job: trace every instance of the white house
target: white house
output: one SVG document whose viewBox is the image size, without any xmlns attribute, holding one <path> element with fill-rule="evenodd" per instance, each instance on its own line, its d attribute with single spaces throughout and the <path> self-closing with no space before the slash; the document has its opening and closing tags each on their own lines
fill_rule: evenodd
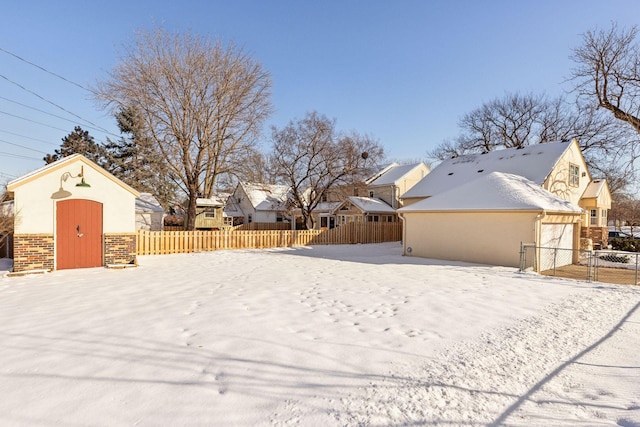
<svg viewBox="0 0 640 427">
<path fill-rule="evenodd" d="M 289 187 L 282 185 L 274 185 L 242 182 L 237 185 L 230 199 L 233 206 L 229 204 L 230 208 L 227 212 L 228 215 L 241 215 L 242 223 L 271 223 L 288 221 L 287 208 L 287 200 L 289 192 Z"/>
</svg>

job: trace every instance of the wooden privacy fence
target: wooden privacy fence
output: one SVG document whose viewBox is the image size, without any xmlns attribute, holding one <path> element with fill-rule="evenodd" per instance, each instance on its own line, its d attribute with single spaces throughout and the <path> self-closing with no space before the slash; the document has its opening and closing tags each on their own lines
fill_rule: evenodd
<svg viewBox="0 0 640 427">
<path fill-rule="evenodd" d="M 253 249 L 311 245 L 316 244 L 358 244 L 400 241 L 402 234 L 402 223 L 349 223 L 330 230 L 257 230 L 249 231 L 232 229 L 215 231 L 154 231 L 138 230 L 137 239 L 137 255 L 150 255 L 184 253 L 225 249 Z"/>
</svg>

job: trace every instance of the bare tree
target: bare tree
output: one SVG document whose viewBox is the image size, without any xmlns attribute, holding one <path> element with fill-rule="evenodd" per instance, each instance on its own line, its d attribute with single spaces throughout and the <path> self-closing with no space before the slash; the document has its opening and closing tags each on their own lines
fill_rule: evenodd
<svg viewBox="0 0 640 427">
<path fill-rule="evenodd" d="M 461 130 L 460 135 L 454 139 L 445 141 L 429 153 L 430 157 L 441 160 L 448 158 L 471 153 L 481 153 L 502 148 L 510 148 L 555 141 L 566 141 L 577 137 L 590 170 L 596 175 L 607 179 L 613 191 L 621 190 L 630 180 L 633 174 L 632 162 L 629 162 L 629 131 L 614 118 L 580 101 L 570 103 L 563 97 L 549 99 L 545 96 L 506 94 L 504 98 L 492 100 L 462 117 L 459 123 Z"/>
<path fill-rule="evenodd" d="M 579 94 L 597 103 L 597 106 L 610 111 L 618 119 L 628 123 L 640 134 L 640 52 L 636 39 L 638 32 L 638 27 L 634 26 L 627 30 L 619 30 L 614 22 L 608 30 L 589 30 L 583 36 L 582 45 L 574 49 L 571 57 L 577 66 L 572 72 L 572 77 L 576 84 L 575 88 Z"/>
<path fill-rule="evenodd" d="M 582 44 L 573 50 L 571 58 L 577 66 L 572 71 L 571 78 L 575 85 L 574 88 L 579 98 L 585 100 L 592 109 L 601 109 L 608 112 L 619 123 L 626 125 L 621 132 L 628 131 L 601 148 L 616 159 L 608 163 L 615 166 L 615 170 L 623 170 L 627 182 L 634 173 L 634 161 L 640 157 L 638 138 L 640 131 L 640 47 L 637 42 L 638 28 L 634 26 L 626 30 L 619 30 L 614 22 L 608 30 L 596 29 L 588 31 L 583 35 Z"/>
<path fill-rule="evenodd" d="M 315 222 L 312 213 L 332 188 L 342 185 L 352 185 L 365 179 L 371 172 L 369 167 L 378 163 L 384 155 L 384 149 L 369 136 L 356 133 L 341 134 L 336 131 L 335 121 L 315 112 L 310 112 L 302 120 L 292 121 L 282 129 L 272 128 L 273 151 L 271 157 L 271 162 L 281 182 L 291 187 L 290 202 L 292 209 L 299 210 L 307 228 L 314 229 Z"/>
<path fill-rule="evenodd" d="M 156 155 L 162 156 L 180 188 L 188 197 L 185 229 L 190 230 L 195 227 L 196 197 L 210 197 L 216 185 L 217 178 L 230 170 L 255 142 L 264 121 L 272 110 L 270 99 L 271 80 L 269 75 L 260 64 L 237 47 L 190 33 L 182 34 L 170 34 L 161 29 L 139 32 L 133 44 L 125 47 L 118 65 L 109 73 L 109 77 L 97 86 L 97 99 L 115 112 L 123 108 L 134 108 L 139 112 L 141 131 L 153 144 Z"/>
</svg>

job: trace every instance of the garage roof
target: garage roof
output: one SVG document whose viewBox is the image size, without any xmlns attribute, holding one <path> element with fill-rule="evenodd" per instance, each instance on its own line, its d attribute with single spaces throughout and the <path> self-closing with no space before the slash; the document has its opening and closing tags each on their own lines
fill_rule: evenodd
<svg viewBox="0 0 640 427">
<path fill-rule="evenodd" d="M 400 209 L 399 212 L 453 211 L 471 211 L 475 210 L 498 211 L 527 210 L 542 210 L 552 212 L 583 213 L 581 208 L 559 198 L 541 187 L 536 183 L 524 177 L 500 172 L 491 172 L 472 181 Z"/>
<path fill-rule="evenodd" d="M 514 148 L 492 151 L 482 154 L 469 154 L 445 160 L 436 167 L 417 184 L 406 192 L 402 197 L 407 198 L 429 197 L 443 192 L 492 172 L 500 172 L 520 175 L 537 184 L 542 185 L 564 153 L 575 140 L 571 142 L 555 142 L 531 145 L 518 149 Z"/>
</svg>

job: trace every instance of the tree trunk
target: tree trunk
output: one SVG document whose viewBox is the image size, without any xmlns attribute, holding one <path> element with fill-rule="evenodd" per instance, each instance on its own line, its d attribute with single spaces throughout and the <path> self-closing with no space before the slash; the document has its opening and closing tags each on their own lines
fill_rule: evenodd
<svg viewBox="0 0 640 427">
<path fill-rule="evenodd" d="M 186 214 L 186 218 L 184 224 L 184 229 L 187 231 L 191 231 L 195 230 L 195 224 L 197 209 L 196 211 L 197 203 L 197 191 L 192 191 L 194 192 L 190 192 L 189 197 L 188 205 Z"/>
</svg>

